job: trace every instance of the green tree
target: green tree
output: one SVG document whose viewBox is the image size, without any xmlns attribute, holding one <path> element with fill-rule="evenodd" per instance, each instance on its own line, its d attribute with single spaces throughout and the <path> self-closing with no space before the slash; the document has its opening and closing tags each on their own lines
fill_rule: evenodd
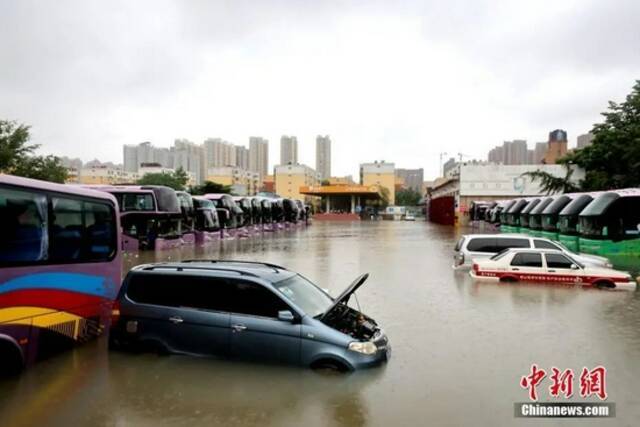
<svg viewBox="0 0 640 427">
<path fill-rule="evenodd" d="M 64 183 L 68 176 L 67 170 L 61 163 L 60 159 L 55 156 L 37 156 L 32 153 L 40 146 L 33 144 L 29 145 L 30 135 L 29 126 L 23 124 L 19 125 L 12 121 L 0 120 L 0 172 L 25 177 L 49 181 L 53 182 Z"/>
<path fill-rule="evenodd" d="M 50 155 L 46 156 L 27 156 L 20 160 L 12 172 L 13 175 L 53 182 L 60 183 L 64 183 L 68 177 L 68 173 L 67 168 L 62 165 L 60 160 L 61 159 L 55 156 Z"/>
<path fill-rule="evenodd" d="M 591 132 L 594 136 L 593 143 L 583 149 L 574 151 L 560 161 L 564 163 L 573 163 L 585 169 L 586 175 L 581 184 L 583 190 L 588 191 L 640 186 L 640 80 L 638 80 L 624 102 L 620 104 L 609 101 L 609 111 L 602 113 L 605 119 L 603 123 L 595 124 Z"/>
<path fill-rule="evenodd" d="M 222 193 L 231 194 L 231 186 L 224 185 L 210 181 L 206 181 L 204 184 L 196 186 L 191 187 L 189 190 L 190 193 L 194 195 L 201 195 L 209 193 Z"/>
<path fill-rule="evenodd" d="M 422 197 L 420 193 L 413 189 L 410 188 L 406 189 L 402 189 L 396 193 L 395 204 L 398 206 L 417 206 L 419 202 Z"/>
<path fill-rule="evenodd" d="M 557 177 L 547 172 L 539 170 L 524 173 L 520 176 L 527 176 L 533 181 L 539 180 L 541 183 L 541 189 L 548 195 L 558 193 L 569 193 L 579 191 L 581 188 L 570 180 L 575 170 L 569 165 L 565 163 L 566 173 L 564 177 Z"/>
<path fill-rule="evenodd" d="M 140 185 L 161 185 L 166 186 L 178 191 L 184 190 L 188 180 L 188 176 L 182 167 L 179 167 L 176 171 L 165 173 L 148 173 L 141 177 L 137 182 Z"/>
</svg>

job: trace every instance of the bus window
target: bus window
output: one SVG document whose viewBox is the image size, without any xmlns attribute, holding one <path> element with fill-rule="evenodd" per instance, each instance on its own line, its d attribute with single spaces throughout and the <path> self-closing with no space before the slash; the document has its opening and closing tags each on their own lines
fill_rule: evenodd
<svg viewBox="0 0 640 427">
<path fill-rule="evenodd" d="M 0 222 L 3 226 L 3 237 L 0 244 L 0 263 L 26 263 L 46 260 L 48 247 L 47 224 L 47 205 L 46 196 L 36 193 L 0 188 Z"/>
</svg>

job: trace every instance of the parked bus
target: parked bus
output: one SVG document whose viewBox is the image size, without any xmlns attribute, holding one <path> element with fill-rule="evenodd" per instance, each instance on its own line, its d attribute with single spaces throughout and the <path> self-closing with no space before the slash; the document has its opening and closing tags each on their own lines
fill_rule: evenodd
<svg viewBox="0 0 640 427">
<path fill-rule="evenodd" d="M 505 211 L 504 216 L 501 213 L 501 225 L 500 230 L 504 233 L 514 233 L 519 231 L 520 223 L 520 213 L 528 203 L 528 199 L 517 199 L 513 205 L 509 209 Z"/>
<path fill-rule="evenodd" d="M 606 256 L 618 267 L 640 269 L 640 189 L 626 189 L 601 193 L 579 213 L 579 247 L 582 252 Z"/>
<path fill-rule="evenodd" d="M 185 245 L 192 245 L 196 243 L 195 228 L 196 212 L 191 194 L 184 191 L 176 191 L 175 193 L 177 197 L 182 215 L 181 227 L 182 235 L 182 243 Z"/>
<path fill-rule="evenodd" d="M 593 200 L 597 193 L 586 193 L 578 195 L 566 205 L 558 215 L 558 224 L 557 226 L 559 234 L 557 239 L 573 252 L 580 252 L 581 250 L 579 246 L 579 215 Z"/>
<path fill-rule="evenodd" d="M 179 201 L 175 191 L 169 187 L 150 185 L 146 186 L 128 185 L 98 185 L 85 187 L 107 192 L 115 196 L 120 208 L 120 217 L 122 228 L 122 237 L 125 250 L 150 249 L 155 249 L 159 250 L 181 246 L 182 242 L 182 214 Z"/>
<path fill-rule="evenodd" d="M 220 238 L 220 231 L 221 227 L 216 208 L 213 202 L 201 196 L 193 196 L 193 202 L 195 209 L 195 230 L 196 242 L 199 244 L 205 244 Z"/>
<path fill-rule="evenodd" d="M 525 233 L 530 234 L 530 230 L 529 223 L 530 212 L 540 203 L 541 199 L 539 198 L 529 199 L 525 207 L 521 210 L 519 217 L 519 222 L 518 231 Z"/>
<path fill-rule="evenodd" d="M 541 213 L 541 221 L 542 229 L 541 236 L 549 239 L 559 241 L 559 232 L 558 225 L 560 212 L 574 199 L 579 195 L 573 194 L 564 194 L 556 197 Z"/>
<path fill-rule="evenodd" d="M 554 196 L 550 196 L 542 199 L 529 213 L 528 220 L 528 227 L 529 225 L 528 233 L 535 237 L 542 237 L 542 212 L 558 197 Z"/>
<path fill-rule="evenodd" d="M 122 264 L 120 245 L 118 206 L 115 198 L 109 194 L 84 188 L 4 175 L 0 175 L 0 219 L 4 232 L 0 241 L 0 362 L 0 369 L 5 373 L 12 373 L 38 360 L 101 334 L 108 328 L 113 301 L 120 288 Z"/>
</svg>

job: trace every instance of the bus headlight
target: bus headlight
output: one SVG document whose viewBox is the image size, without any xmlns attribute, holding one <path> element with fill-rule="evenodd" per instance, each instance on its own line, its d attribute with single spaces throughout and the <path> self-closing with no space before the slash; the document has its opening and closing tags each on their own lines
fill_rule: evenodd
<svg viewBox="0 0 640 427">
<path fill-rule="evenodd" d="M 368 341 L 364 342 L 353 342 L 349 343 L 348 348 L 349 350 L 363 354 L 368 355 L 372 355 L 376 353 L 377 349 L 376 345 L 373 342 Z"/>
</svg>

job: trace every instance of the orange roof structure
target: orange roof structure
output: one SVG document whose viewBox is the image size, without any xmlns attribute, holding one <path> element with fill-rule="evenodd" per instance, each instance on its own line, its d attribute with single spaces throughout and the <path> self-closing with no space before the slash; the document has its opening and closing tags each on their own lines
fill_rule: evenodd
<svg viewBox="0 0 640 427">
<path fill-rule="evenodd" d="M 367 186 L 354 184 L 352 185 L 335 185 L 313 186 L 304 186 L 300 187 L 300 193 L 311 196 L 351 196 L 351 195 L 364 197 L 379 198 L 381 197 L 380 188 L 377 186 Z"/>
</svg>

